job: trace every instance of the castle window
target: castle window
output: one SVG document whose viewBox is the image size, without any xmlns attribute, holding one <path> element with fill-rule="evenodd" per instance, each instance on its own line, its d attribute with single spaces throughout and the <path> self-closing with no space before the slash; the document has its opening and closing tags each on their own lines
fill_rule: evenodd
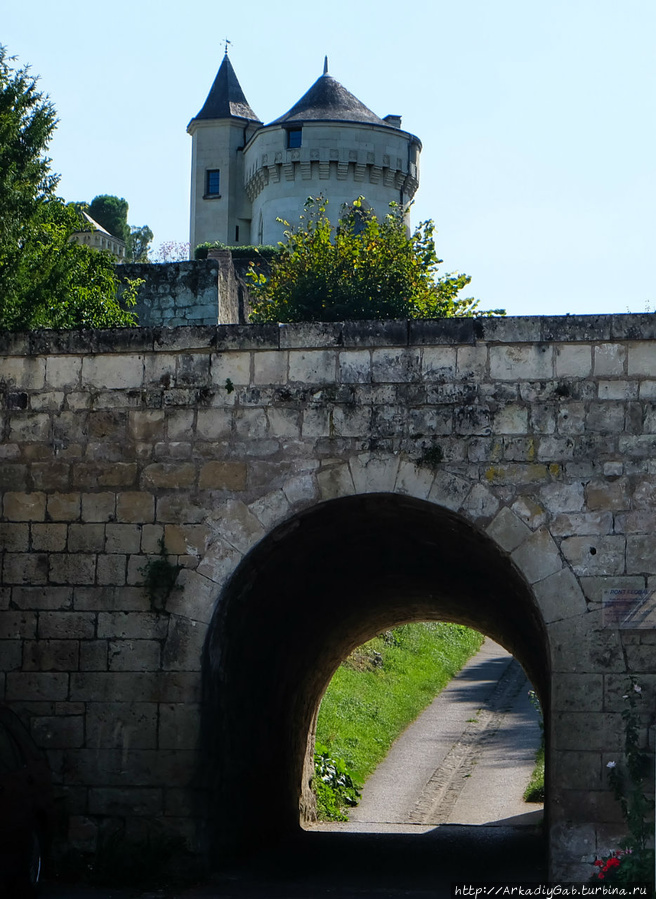
<svg viewBox="0 0 656 899">
<path fill-rule="evenodd" d="M 205 196 L 212 197 L 216 197 L 220 196 L 220 170 L 207 170 L 206 175 L 206 189 Z"/>
<path fill-rule="evenodd" d="M 301 147 L 302 141 L 302 128 L 295 128 L 287 130 L 287 148 L 292 149 Z"/>
</svg>

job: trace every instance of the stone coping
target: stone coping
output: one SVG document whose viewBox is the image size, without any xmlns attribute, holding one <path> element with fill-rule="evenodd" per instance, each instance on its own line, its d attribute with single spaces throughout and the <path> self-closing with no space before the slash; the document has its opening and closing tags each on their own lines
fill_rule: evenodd
<svg viewBox="0 0 656 899">
<path fill-rule="evenodd" d="M 577 342 L 656 339 L 656 315 L 649 313 L 626 314 L 460 318 L 429 320 L 368 321 L 362 322 L 229 325 L 144 328 L 122 328 L 102 330 L 44 330 L 29 332 L 6 332 L 0 334 L 0 355 L 104 354 L 140 351 L 226 351 L 242 349 L 267 349 L 447 345 L 474 345 L 479 342 L 513 344 L 565 341 Z"/>
</svg>

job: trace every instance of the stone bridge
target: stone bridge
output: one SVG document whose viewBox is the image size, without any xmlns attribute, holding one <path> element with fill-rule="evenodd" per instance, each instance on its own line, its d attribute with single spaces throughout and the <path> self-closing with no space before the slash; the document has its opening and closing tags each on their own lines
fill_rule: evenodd
<svg viewBox="0 0 656 899">
<path fill-rule="evenodd" d="M 207 847 L 238 848 L 272 822 L 260 815 L 263 799 L 278 834 L 292 833 L 309 809 L 307 753 L 318 703 L 337 665 L 355 646 L 387 628 L 412 620 L 441 619 L 472 625 L 508 648 L 520 661 L 541 696 L 546 718 L 548 839 L 553 876 L 583 877 L 594 854 L 615 846 L 621 822 L 605 771 L 621 750 L 623 696 L 632 673 L 643 687 L 646 725 L 655 707 L 656 637 L 648 601 L 628 628 L 609 598 L 646 597 L 656 571 L 656 319 L 650 315 L 281 326 L 235 326 L 2 336 L 0 367 L 3 412 L 0 626 L 2 695 L 28 722 L 38 743 L 46 748 L 68 815 L 70 840 L 81 848 L 92 846 L 99 829 L 125 820 L 129 834 L 156 820 Z"/>
</svg>

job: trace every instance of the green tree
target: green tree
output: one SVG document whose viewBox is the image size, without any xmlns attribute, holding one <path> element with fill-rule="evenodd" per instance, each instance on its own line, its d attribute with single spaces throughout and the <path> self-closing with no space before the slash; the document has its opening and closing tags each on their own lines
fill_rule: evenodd
<svg viewBox="0 0 656 899">
<path fill-rule="evenodd" d="M 147 226 L 131 227 L 127 243 L 127 257 L 128 261 L 138 263 L 147 263 L 149 260 L 148 255 L 151 242 L 153 238 L 153 231 Z"/>
<path fill-rule="evenodd" d="M 366 207 L 362 196 L 344 210 L 337 227 L 333 227 L 326 213 L 326 201 L 320 196 L 306 202 L 306 213 L 299 228 L 288 227 L 278 253 L 271 261 L 269 274 L 265 274 L 252 267 L 249 273 L 253 298 L 251 321 L 326 321 L 434 318 L 504 313 L 500 309 L 481 314 L 478 310 L 479 302 L 472 298 L 460 298 L 459 294 L 470 282 L 470 276 L 458 274 L 436 275 L 440 261 L 435 250 L 433 221 L 422 222 L 409 236 L 401 208 L 391 203 L 390 212 L 380 219 Z"/>
<path fill-rule="evenodd" d="M 116 300 L 118 282 L 111 256 L 69 242 L 70 235 L 79 229 L 79 212 L 54 194 L 59 178 L 50 171 L 50 160 L 44 155 L 56 125 L 56 112 L 49 98 L 37 89 L 37 79 L 30 74 L 28 67 L 17 68 L 4 47 L 0 46 L 0 330 L 23 330 L 37 328 L 105 327 L 135 324 L 135 314 L 123 308 Z M 129 290 L 125 302 L 134 302 L 133 290 Z"/>
<path fill-rule="evenodd" d="M 88 213 L 94 220 L 113 236 L 123 241 L 127 246 L 130 235 L 130 228 L 127 220 L 129 208 L 128 202 L 123 198 L 111 195 L 98 195 L 89 204 Z"/>
</svg>

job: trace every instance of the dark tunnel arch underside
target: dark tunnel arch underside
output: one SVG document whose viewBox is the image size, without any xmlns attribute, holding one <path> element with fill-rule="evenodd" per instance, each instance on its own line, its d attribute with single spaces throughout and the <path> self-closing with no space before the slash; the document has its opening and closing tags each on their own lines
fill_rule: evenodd
<svg viewBox="0 0 656 899">
<path fill-rule="evenodd" d="M 276 809 L 275 832 L 280 836 L 297 829 L 300 792 L 307 737 L 318 703 L 339 662 L 358 645 L 385 629 L 412 620 L 447 620 L 471 626 L 496 640 L 518 659 L 548 709 L 549 670 L 547 639 L 543 621 L 528 586 L 505 553 L 467 520 L 442 507 L 415 498 L 386 494 L 372 494 L 337 499 L 315 506 L 275 529 L 246 556 L 223 592 L 210 627 L 204 661 L 204 715 L 205 785 L 212 789 L 217 841 L 237 847 L 262 828 L 263 796 L 268 810 Z"/>
</svg>

